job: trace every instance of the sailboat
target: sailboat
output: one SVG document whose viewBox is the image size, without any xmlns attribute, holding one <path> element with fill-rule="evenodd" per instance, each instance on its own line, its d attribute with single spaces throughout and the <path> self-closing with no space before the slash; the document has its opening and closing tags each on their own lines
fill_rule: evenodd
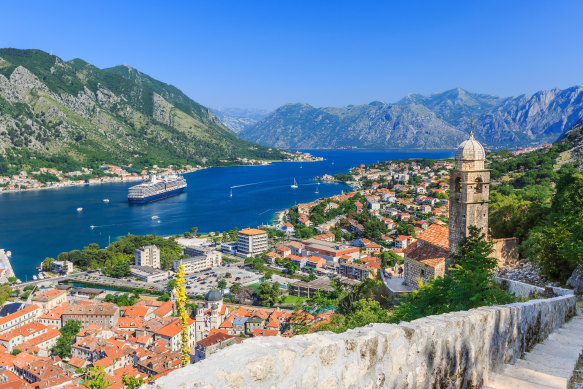
<svg viewBox="0 0 583 389">
<path fill-rule="evenodd" d="M 291 188 L 296 189 L 298 188 L 298 185 L 294 176 L 293 185 L 292 183 Z"/>
<path fill-rule="evenodd" d="M 315 193 L 318 194 L 319 194 L 319 187 L 320 183 L 317 183 L 316 189 Z"/>
<path fill-rule="evenodd" d="M 233 197 L 232 186 L 230 189 L 230 195 L 228 196 Z"/>
</svg>

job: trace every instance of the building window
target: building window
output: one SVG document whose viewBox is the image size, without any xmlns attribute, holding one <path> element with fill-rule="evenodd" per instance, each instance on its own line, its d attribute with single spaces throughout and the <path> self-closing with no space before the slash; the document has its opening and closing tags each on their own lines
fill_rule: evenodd
<svg viewBox="0 0 583 389">
<path fill-rule="evenodd" d="M 459 193 L 461 193 L 462 190 L 461 177 L 457 177 L 455 180 L 455 191 Z"/>
<path fill-rule="evenodd" d="M 483 182 L 481 177 L 477 177 L 475 181 L 475 193 L 482 193 L 483 191 Z"/>
</svg>

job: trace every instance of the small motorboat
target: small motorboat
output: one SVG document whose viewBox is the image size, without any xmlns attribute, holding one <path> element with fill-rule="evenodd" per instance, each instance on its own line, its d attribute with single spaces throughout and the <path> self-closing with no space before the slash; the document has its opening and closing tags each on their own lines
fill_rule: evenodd
<svg viewBox="0 0 583 389">
<path fill-rule="evenodd" d="M 77 209 L 78 213 L 79 212 L 83 211 L 83 209 L 84 208 L 80 207 L 78 208 Z"/>
<path fill-rule="evenodd" d="M 91 225 L 90 228 L 93 229 L 96 227 L 93 225 Z"/>
<path fill-rule="evenodd" d="M 106 198 L 107 199 L 103 199 L 104 204 L 105 203 L 109 203 L 110 200 Z"/>
<path fill-rule="evenodd" d="M 150 218 L 153 220 L 160 219 L 158 218 L 160 217 L 155 215 Z"/>
</svg>

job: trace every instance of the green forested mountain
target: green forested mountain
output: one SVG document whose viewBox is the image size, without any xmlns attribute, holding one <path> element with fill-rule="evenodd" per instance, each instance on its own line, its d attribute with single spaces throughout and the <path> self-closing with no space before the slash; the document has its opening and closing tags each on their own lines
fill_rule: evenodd
<svg viewBox="0 0 583 389">
<path fill-rule="evenodd" d="M 221 160 L 233 161 L 238 157 L 262 159 L 281 159 L 282 155 L 279 151 L 239 139 L 236 134 L 227 128 L 205 107 L 195 102 L 174 86 L 166 84 L 125 65 L 106 69 L 100 69 L 80 59 L 65 61 L 56 56 L 37 50 L 0 49 L 0 157 L 15 165 L 43 165 L 93 166 L 105 162 L 139 166 L 155 164 L 197 164 L 206 165 L 217 164 Z"/>
</svg>

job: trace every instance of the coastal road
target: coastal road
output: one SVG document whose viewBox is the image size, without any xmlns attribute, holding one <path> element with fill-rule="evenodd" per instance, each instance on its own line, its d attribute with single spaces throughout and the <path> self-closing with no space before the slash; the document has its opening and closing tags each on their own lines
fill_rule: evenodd
<svg viewBox="0 0 583 389">
<path fill-rule="evenodd" d="M 71 274 L 69 275 L 50 278 L 46 278 L 42 280 L 36 280 L 24 282 L 12 286 L 13 289 L 21 289 L 29 285 L 34 285 L 38 286 L 47 285 L 56 285 L 59 281 L 63 281 L 70 280 L 78 276 L 84 276 L 92 272 L 81 272 L 79 273 Z"/>
<path fill-rule="evenodd" d="M 120 279 L 104 276 L 94 271 L 88 271 L 57 277 L 25 282 L 13 285 L 13 289 L 23 289 L 26 285 L 45 286 L 54 286 L 60 282 L 65 281 L 69 281 L 92 284 L 107 286 L 114 288 L 119 288 L 120 287 L 132 289 L 140 289 L 160 291 L 164 291 L 166 287 L 166 283 L 148 283 L 139 281 L 124 279 Z"/>
</svg>

